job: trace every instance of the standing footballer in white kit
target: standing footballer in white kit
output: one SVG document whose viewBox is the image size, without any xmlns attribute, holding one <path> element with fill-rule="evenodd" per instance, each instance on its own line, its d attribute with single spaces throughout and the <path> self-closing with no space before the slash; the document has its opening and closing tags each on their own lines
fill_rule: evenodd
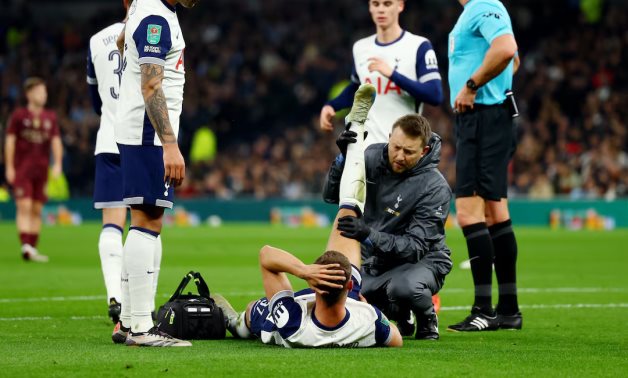
<svg viewBox="0 0 628 378">
<path fill-rule="evenodd" d="M 176 11 L 177 3 L 191 9 L 199 0 L 135 0 L 130 9 L 124 37 L 123 71 L 117 113 L 115 136 L 120 152 L 124 186 L 123 202 L 131 207 L 131 225 L 124 246 L 122 274 L 122 299 L 121 326 L 112 336 L 113 342 L 124 342 L 130 346 L 151 346 L 155 347 L 192 346 L 189 342 L 176 339 L 154 327 L 151 315 L 153 296 L 153 277 L 158 266 L 153 262 L 161 230 L 164 210 L 173 206 L 174 187 L 179 186 L 185 175 L 185 163 L 178 146 L 177 140 L 185 80 L 184 59 L 183 55 L 185 44 Z"/>
<path fill-rule="evenodd" d="M 122 236 L 126 221 L 127 211 L 123 199 L 123 183 L 119 152 L 115 141 L 114 132 L 117 103 L 119 97 L 122 72 L 122 56 L 116 45 L 117 38 L 124 29 L 125 19 L 101 30 L 90 38 L 87 60 L 87 80 L 95 112 L 101 116 L 96 142 L 95 153 L 94 208 L 102 210 L 102 228 L 98 243 L 98 247 L 107 295 L 108 313 L 114 324 L 118 323 L 121 310 L 121 278 L 123 245 Z M 153 291 L 156 292 L 161 255 L 161 240 L 159 237 L 155 253 L 155 268 Z M 132 0 L 123 0 L 123 4 L 127 12 Z"/>
<path fill-rule="evenodd" d="M 353 45 L 353 66 L 350 85 L 338 96 L 330 101 L 322 108 L 320 116 L 320 128 L 330 132 L 333 128 L 332 119 L 337 111 L 351 106 L 354 95 L 360 84 L 370 83 L 375 86 L 377 93 L 374 105 L 369 113 L 366 128 L 368 135 L 366 141 L 367 146 L 374 143 L 387 143 L 392 125 L 402 116 L 414 113 L 422 113 L 423 103 L 438 105 L 443 101 L 442 85 L 436 55 L 428 39 L 405 30 L 399 25 L 399 17 L 405 6 L 405 0 L 369 0 L 369 11 L 376 28 L 376 34 L 359 40 Z"/>
</svg>

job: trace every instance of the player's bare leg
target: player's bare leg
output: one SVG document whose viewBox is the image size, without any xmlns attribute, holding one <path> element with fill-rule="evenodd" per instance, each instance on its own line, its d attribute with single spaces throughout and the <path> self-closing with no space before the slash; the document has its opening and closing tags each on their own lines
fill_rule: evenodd
<svg viewBox="0 0 628 378">
<path fill-rule="evenodd" d="M 23 198 L 16 201 L 17 212 L 16 217 L 16 222 L 22 245 L 22 256 L 24 260 L 36 262 L 48 262 L 48 257 L 44 255 L 39 254 L 36 247 L 38 236 L 41 229 L 41 216 L 43 204 L 39 201 L 35 201 L 29 198 Z"/>
<path fill-rule="evenodd" d="M 103 227 L 100 234 L 98 246 L 104 280 L 107 293 L 108 313 L 114 324 L 118 323 L 120 317 L 122 296 L 121 289 L 121 285 L 123 246 L 122 236 L 126 221 L 127 210 L 124 206 L 117 208 L 106 208 L 102 209 L 102 221 Z"/>
<path fill-rule="evenodd" d="M 30 234 L 32 199 L 28 198 L 22 198 L 16 200 L 16 225 L 18 232 L 20 235 L 20 240 L 22 244 L 22 250 L 25 244 L 30 244 L 28 238 L 24 236 Z"/>
<path fill-rule="evenodd" d="M 38 236 L 41 233 L 42 223 L 43 203 L 40 201 L 33 200 L 31 210 L 31 226 L 30 230 L 31 234 Z M 36 241 L 33 246 L 36 248 L 38 243 Z"/>
<path fill-rule="evenodd" d="M 358 213 L 354 210 L 350 209 L 341 208 L 338 212 L 331 231 L 326 249 L 327 251 L 331 250 L 339 252 L 346 255 L 352 265 L 359 269 L 361 266 L 361 250 L 360 243 L 356 240 L 342 236 L 340 231 L 337 228 L 339 219 L 345 216 L 350 216 L 357 217 Z"/>
</svg>

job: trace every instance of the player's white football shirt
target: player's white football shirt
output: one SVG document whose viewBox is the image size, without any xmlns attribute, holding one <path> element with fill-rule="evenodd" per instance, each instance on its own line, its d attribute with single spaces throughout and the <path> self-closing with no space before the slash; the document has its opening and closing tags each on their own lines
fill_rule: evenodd
<svg viewBox="0 0 628 378">
<path fill-rule="evenodd" d="M 421 112 L 422 104 L 417 104 L 414 98 L 388 78 L 376 71 L 368 72 L 369 58 L 376 57 L 381 58 L 392 68 L 409 79 L 423 83 L 433 80 L 441 80 L 436 55 L 428 39 L 411 33 L 407 31 L 403 31 L 402 35 L 396 40 L 390 43 L 384 44 L 378 42 L 375 34 L 357 41 L 353 46 L 354 72 L 351 79 L 358 84 L 370 83 L 375 86 L 377 93 L 375 101 L 369 113 L 365 126 L 369 134 L 366 140 L 367 145 L 388 142 L 392 126 L 396 120 L 402 116 L 413 113 Z"/>
<path fill-rule="evenodd" d="M 181 115 L 185 79 L 184 56 L 185 43 L 176 13 L 176 9 L 163 0 L 135 0 L 129 10 L 129 17 L 126 25 L 123 69 L 115 132 L 116 141 L 121 144 L 132 145 L 162 145 L 153 128 L 146 112 L 141 89 L 141 78 L 140 65 L 148 63 L 164 66 L 164 77 L 162 86 L 166 99 L 170 122 L 175 135 L 178 135 L 180 113 Z"/>
<path fill-rule="evenodd" d="M 338 326 L 331 328 L 322 325 L 314 316 L 315 294 L 311 293 L 295 296 L 293 291 L 281 291 L 272 298 L 269 305 L 269 320 L 273 322 L 276 328 L 273 332 L 261 331 L 261 338 L 264 343 L 281 345 L 288 348 L 307 347 L 369 347 L 379 345 L 387 345 L 391 338 L 390 326 L 388 320 L 378 309 L 367 303 L 348 298 L 345 305 L 347 313 L 345 318 Z"/>
<path fill-rule="evenodd" d="M 123 29 L 124 23 L 118 22 L 105 28 L 92 36 L 89 43 L 87 77 L 87 84 L 98 85 L 98 93 L 102 102 L 100 126 L 97 135 L 95 154 L 107 153 L 119 154 L 114 135 L 114 127 L 116 119 L 116 109 L 122 73 L 122 60 L 116 44 L 118 36 Z"/>
</svg>

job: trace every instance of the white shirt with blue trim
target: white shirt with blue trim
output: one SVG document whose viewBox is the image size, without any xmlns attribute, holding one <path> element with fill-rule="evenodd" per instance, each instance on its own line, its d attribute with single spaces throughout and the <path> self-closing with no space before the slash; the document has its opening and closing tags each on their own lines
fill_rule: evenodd
<svg viewBox="0 0 628 378">
<path fill-rule="evenodd" d="M 316 299 L 314 293 L 295 296 L 293 291 L 282 291 L 275 294 L 270 302 L 268 320 L 275 324 L 273 332 L 261 331 L 261 338 L 264 343 L 281 345 L 288 348 L 310 347 L 327 348 L 334 347 L 343 348 L 381 346 L 388 345 L 392 336 L 389 323 L 385 316 L 375 307 L 367 303 L 348 298 L 345 305 L 346 311 L 346 317 L 335 327 L 326 327 L 317 320 L 314 313 Z"/>
<path fill-rule="evenodd" d="M 422 83 L 434 80 L 441 80 L 436 55 L 429 40 L 421 36 L 415 35 L 407 31 L 403 31 L 402 35 L 395 41 L 385 44 L 379 43 L 375 34 L 357 41 L 353 46 L 354 72 L 352 76 L 352 81 L 357 84 L 371 83 L 375 86 L 377 93 L 374 103 L 369 113 L 365 126 L 369 134 L 365 142 L 368 145 L 375 143 L 384 143 L 388 141 L 392 126 L 396 120 L 405 115 L 417 112 L 421 113 L 421 104 L 417 104 L 415 99 L 391 80 L 376 71 L 368 72 L 369 58 L 376 57 L 381 58 L 394 70 L 412 80 Z"/>
<path fill-rule="evenodd" d="M 99 95 L 102 102 L 100 125 L 97 135 L 95 154 L 106 153 L 119 154 L 114 135 L 114 127 L 116 120 L 117 101 L 120 93 L 120 84 L 122 73 L 122 59 L 116 44 L 117 39 L 124 26 L 123 22 L 118 22 L 103 29 L 90 38 L 87 67 L 87 83 L 91 85 L 97 85 Z"/>
<path fill-rule="evenodd" d="M 178 135 L 180 114 L 182 110 L 183 92 L 185 80 L 184 55 L 185 43 L 175 9 L 164 0 L 135 0 L 129 10 L 129 18 L 126 25 L 123 70 L 115 133 L 116 141 L 121 144 L 132 145 L 149 145 L 160 146 L 161 142 L 155 132 L 146 113 L 144 101 L 141 90 L 141 76 L 140 65 L 148 63 L 160 65 L 165 68 L 162 86 L 166 99 L 170 122 L 175 135 Z"/>
</svg>

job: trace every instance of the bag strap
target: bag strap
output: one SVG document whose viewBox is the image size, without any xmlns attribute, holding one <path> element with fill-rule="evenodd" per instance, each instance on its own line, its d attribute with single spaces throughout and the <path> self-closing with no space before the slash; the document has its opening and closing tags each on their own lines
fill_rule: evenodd
<svg viewBox="0 0 628 378">
<path fill-rule="evenodd" d="M 210 291 L 207 284 L 203 278 L 200 273 L 191 271 L 185 275 L 175 292 L 171 297 L 169 301 L 174 301 L 182 295 L 183 291 L 188 284 L 193 278 L 195 285 L 196 283 L 197 290 L 200 296 L 210 300 Z"/>
<path fill-rule="evenodd" d="M 193 275 L 194 277 L 194 281 L 197 287 L 197 288 L 199 295 L 209 300 L 210 299 L 210 291 L 208 287 L 208 286 L 203 278 L 200 273 L 196 272 L 195 271 Z"/>
<path fill-rule="evenodd" d="M 169 300 L 170 302 L 174 301 L 181 296 L 182 293 L 185 288 L 189 282 L 193 279 L 195 274 L 198 274 L 193 271 L 191 271 L 185 275 L 178 287 L 175 291 L 174 293 Z"/>
</svg>

